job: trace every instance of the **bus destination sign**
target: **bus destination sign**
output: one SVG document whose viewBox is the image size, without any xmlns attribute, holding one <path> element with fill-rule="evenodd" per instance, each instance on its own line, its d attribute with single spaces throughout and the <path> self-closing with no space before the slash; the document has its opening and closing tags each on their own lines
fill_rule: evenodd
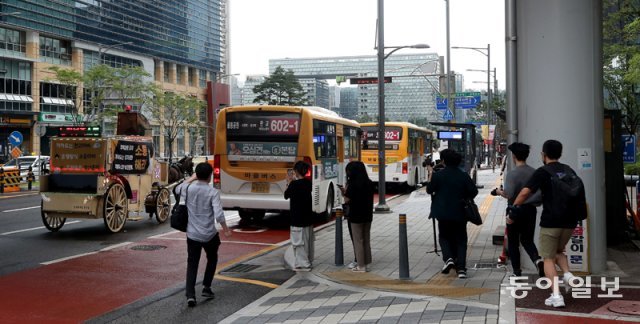
<svg viewBox="0 0 640 324">
<path fill-rule="evenodd" d="M 261 113 L 260 112 L 253 114 L 242 114 L 232 113 L 228 114 L 226 126 L 228 135 L 253 136 L 287 136 L 298 135 L 300 130 L 300 116 L 297 114 L 281 114 Z"/>
</svg>

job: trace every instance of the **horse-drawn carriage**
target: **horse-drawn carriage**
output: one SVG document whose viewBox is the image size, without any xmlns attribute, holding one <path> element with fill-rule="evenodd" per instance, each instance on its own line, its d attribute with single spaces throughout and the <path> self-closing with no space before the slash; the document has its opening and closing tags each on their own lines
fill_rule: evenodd
<svg viewBox="0 0 640 324">
<path fill-rule="evenodd" d="M 154 158 L 152 138 L 148 136 L 132 135 L 119 135 L 107 138 L 101 138 L 99 133 L 91 134 L 91 127 L 62 128 L 59 136 L 51 139 L 51 152 L 50 173 L 40 177 L 40 190 L 42 198 L 41 213 L 44 226 L 51 231 L 58 231 L 64 224 L 67 218 L 103 219 L 107 229 L 112 232 L 118 232 L 122 230 L 127 220 L 141 220 L 140 213 L 148 213 L 150 219 L 154 214 L 158 223 L 163 223 L 168 219 L 171 208 L 170 189 L 174 184 L 169 184 L 169 165 Z M 145 131 L 143 126 L 141 132 L 132 132 L 144 135 Z"/>
</svg>

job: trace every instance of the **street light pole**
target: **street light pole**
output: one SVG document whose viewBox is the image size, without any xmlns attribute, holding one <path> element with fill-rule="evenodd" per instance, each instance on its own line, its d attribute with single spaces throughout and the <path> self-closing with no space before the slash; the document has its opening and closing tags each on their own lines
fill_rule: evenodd
<svg viewBox="0 0 640 324">
<path fill-rule="evenodd" d="M 447 84 L 446 88 L 447 90 L 447 104 L 448 108 L 452 113 L 454 123 L 456 119 L 455 105 L 452 99 L 451 78 L 451 61 L 450 48 L 451 50 L 450 43 L 450 20 L 449 0 L 445 0 L 446 4 L 446 44 L 447 50 L 446 48 L 447 72 L 447 76 L 446 80 Z"/>
<path fill-rule="evenodd" d="M 115 47 L 123 45 L 129 45 L 134 43 L 132 42 L 119 42 L 121 43 L 117 43 L 105 46 L 100 45 L 98 48 L 98 56 L 99 64 L 104 64 L 103 54 L 104 54 L 109 50 Z M 104 117 L 104 115 L 102 119 L 101 117 L 101 133 L 104 134 L 106 125 L 106 121 Z"/>
<path fill-rule="evenodd" d="M 487 72 L 487 121 L 489 130 L 490 132 L 490 127 L 492 123 L 492 119 L 491 98 L 491 91 L 490 86 L 491 88 L 490 75 L 491 71 L 490 66 L 490 44 L 487 44 L 487 48 L 475 47 L 460 47 L 456 46 L 451 48 L 458 49 L 468 49 L 473 50 L 487 56 L 487 64 L 488 64 L 486 72 Z M 492 149 L 493 145 L 489 145 L 489 158 L 491 163 L 495 163 L 495 160 L 491 161 L 492 157 L 493 157 L 493 153 Z M 495 132 L 494 135 L 495 138 Z"/>
<path fill-rule="evenodd" d="M 385 183 L 386 177 L 385 170 L 386 166 L 385 147 L 385 120 L 384 101 L 385 97 L 384 70 L 384 62 L 385 58 L 384 49 L 384 0 L 378 0 L 378 37 L 377 41 L 378 59 L 378 106 L 379 110 L 378 117 L 378 173 L 379 177 L 378 186 L 378 203 L 375 208 L 375 212 L 389 212 L 390 209 L 386 202 L 386 196 Z"/>
</svg>

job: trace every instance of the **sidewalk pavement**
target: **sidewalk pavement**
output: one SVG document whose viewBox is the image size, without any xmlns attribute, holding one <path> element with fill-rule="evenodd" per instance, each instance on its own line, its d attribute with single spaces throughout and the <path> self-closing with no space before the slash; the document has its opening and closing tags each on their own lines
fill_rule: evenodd
<svg viewBox="0 0 640 324">
<path fill-rule="evenodd" d="M 225 323 L 464 323 L 516 323 L 533 323 L 552 320 L 557 322 L 604 323 L 614 319 L 640 322 L 640 317 L 621 316 L 620 312 L 603 312 L 604 304 L 598 304 L 599 310 L 586 312 L 584 307 L 573 307 L 564 312 L 544 306 L 545 291 L 534 289 L 528 298 L 518 301 L 518 308 L 507 288 L 509 271 L 497 263 L 503 247 L 492 245 L 492 236 L 499 226 L 503 226 L 506 200 L 488 193 L 500 183 L 499 171 L 480 170 L 477 184 L 484 185 L 476 199 L 485 223 L 481 226 L 468 225 L 469 243 L 467 262 L 468 279 L 458 279 L 454 271 L 447 275 L 440 274 L 443 263 L 441 255 L 434 253 L 434 235 L 432 221 L 428 219 L 431 199 L 423 189 L 413 192 L 409 197 L 390 202 L 393 213 L 374 215 L 371 232 L 373 262 L 368 273 L 355 273 L 343 266 L 334 266 L 335 225 L 316 232 L 316 252 L 313 271 L 309 273 L 299 273 L 281 286 L 224 320 Z M 399 280 L 398 214 L 406 214 L 410 271 L 411 280 Z M 640 253 L 613 251 L 612 255 L 631 268 L 634 261 L 640 261 Z M 640 289 L 633 289 L 634 280 L 640 288 L 640 278 L 627 277 L 624 292 L 640 303 Z M 346 224 L 343 224 L 344 260 L 347 265 L 354 257 Z M 593 304 L 593 300 L 570 300 L 574 305 Z M 616 275 L 626 275 L 611 261 L 610 268 L 617 269 Z M 532 267 L 523 274 L 537 278 Z M 634 305 L 616 305 L 629 311 Z"/>
</svg>

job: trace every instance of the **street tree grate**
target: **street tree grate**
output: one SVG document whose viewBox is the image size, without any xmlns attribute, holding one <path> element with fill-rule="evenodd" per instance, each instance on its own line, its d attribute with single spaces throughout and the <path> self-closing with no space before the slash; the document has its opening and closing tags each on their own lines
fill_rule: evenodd
<svg viewBox="0 0 640 324">
<path fill-rule="evenodd" d="M 247 273 L 252 271 L 260 267 L 260 265 L 258 265 L 246 264 L 240 263 L 222 271 L 224 273 Z"/>
<path fill-rule="evenodd" d="M 166 247 L 167 246 L 159 245 L 138 245 L 131 247 L 132 250 L 145 251 L 152 251 L 156 250 L 165 249 Z"/>
</svg>

